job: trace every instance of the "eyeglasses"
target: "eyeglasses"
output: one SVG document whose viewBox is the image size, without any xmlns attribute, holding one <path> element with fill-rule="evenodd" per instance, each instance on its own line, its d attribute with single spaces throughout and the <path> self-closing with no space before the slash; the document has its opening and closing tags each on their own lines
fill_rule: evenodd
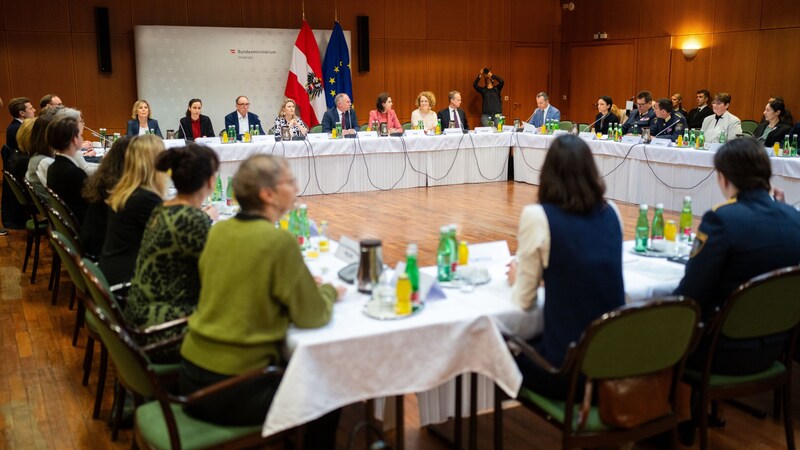
<svg viewBox="0 0 800 450">
<path fill-rule="evenodd" d="M 250 106 L 250 103 L 237 103 L 238 106 Z"/>
<path fill-rule="evenodd" d="M 648 105 L 648 103 L 638 103 L 637 101 L 636 106 L 639 107 L 643 107 Z"/>
</svg>

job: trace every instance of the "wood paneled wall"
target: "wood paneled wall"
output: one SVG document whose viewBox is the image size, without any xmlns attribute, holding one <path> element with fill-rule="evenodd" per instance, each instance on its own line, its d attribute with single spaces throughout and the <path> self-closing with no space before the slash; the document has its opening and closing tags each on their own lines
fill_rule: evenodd
<svg viewBox="0 0 800 450">
<path fill-rule="evenodd" d="M 418 91 L 431 89 L 439 100 L 437 108 L 445 106 L 449 90 L 461 90 L 470 123 L 475 124 L 480 113 L 480 97 L 470 86 L 480 68 L 489 66 L 507 81 L 503 92 L 506 115 L 528 116 L 533 99 L 513 99 L 514 92 L 550 91 L 552 103 L 563 110 L 563 117 L 585 122 L 595 115 L 588 107 L 600 96 L 611 92 L 620 103 L 640 89 L 650 89 L 657 98 L 681 91 L 691 108 L 694 90 L 728 91 L 733 97 L 732 112 L 743 118 L 758 118 L 769 95 L 783 95 L 791 109 L 800 110 L 800 59 L 789 52 L 800 47 L 800 6 L 793 0 L 574 0 L 574 11 L 561 10 L 561 0 L 508 0 L 500 2 L 441 0 L 374 1 L 308 0 L 303 1 L 267 0 L 39 0 L 27 2 L 0 0 L 0 97 L 28 96 L 36 103 L 43 94 L 58 93 L 66 104 L 82 108 L 88 125 L 122 132 L 136 94 L 133 27 L 137 25 L 167 25 L 299 28 L 303 15 L 314 29 L 331 29 L 335 15 L 357 42 L 356 17 L 362 14 L 370 18 L 371 71 L 363 74 L 354 69 L 354 96 L 358 116 L 365 118 L 379 92 L 391 92 L 400 120 L 408 120 Z M 101 75 L 97 68 L 93 7 L 109 7 L 114 73 Z M 548 74 L 535 80 L 519 75 L 522 62 L 513 61 L 513 49 L 532 45 L 549 47 L 550 60 L 525 64 Z M 606 69 L 605 64 L 633 60 L 629 76 L 599 76 L 607 86 L 594 93 L 571 85 L 593 73 L 620 73 Z M 603 61 L 587 57 L 572 59 L 594 45 L 598 52 L 629 52 Z M 690 38 L 704 45 L 693 60 L 687 62 L 679 49 Z M 592 40 L 594 32 L 608 32 L 606 43 Z M 357 48 L 350 49 L 356 70 Z M 581 111 L 570 111 L 570 105 L 581 105 Z M 284 80 L 277 80 L 276 89 L 283 89 Z M 539 84 L 522 89 L 514 84 Z M 513 103 L 526 105 L 513 111 Z"/>
</svg>

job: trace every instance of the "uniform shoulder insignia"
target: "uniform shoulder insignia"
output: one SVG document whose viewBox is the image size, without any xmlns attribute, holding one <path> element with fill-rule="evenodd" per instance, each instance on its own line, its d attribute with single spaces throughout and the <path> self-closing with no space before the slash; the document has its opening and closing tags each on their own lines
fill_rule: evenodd
<svg viewBox="0 0 800 450">
<path fill-rule="evenodd" d="M 720 208 L 724 206 L 736 203 L 737 199 L 734 197 L 724 202 L 718 204 L 712 207 L 712 211 L 715 211 Z"/>
<path fill-rule="evenodd" d="M 696 233 L 695 240 L 694 240 L 690 256 L 692 258 L 696 257 L 702 250 L 708 239 L 708 235 L 703 232 L 698 230 Z"/>
</svg>

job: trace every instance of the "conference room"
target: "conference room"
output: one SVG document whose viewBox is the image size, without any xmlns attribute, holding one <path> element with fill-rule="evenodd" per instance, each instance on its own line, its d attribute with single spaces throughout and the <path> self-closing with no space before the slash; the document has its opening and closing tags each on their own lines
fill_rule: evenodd
<svg viewBox="0 0 800 450">
<path fill-rule="evenodd" d="M 335 448 L 363 448 L 380 439 L 393 448 L 555 448 L 569 439 L 575 447 L 665 448 L 676 429 L 679 448 L 787 448 L 798 410 L 791 359 L 797 322 L 771 331 L 784 346 L 770 386 L 733 403 L 709 382 L 690 356 L 722 329 L 699 294 L 715 279 L 704 272 L 716 247 L 710 221 L 745 204 L 741 180 L 723 156 L 756 148 L 767 185 L 757 187 L 788 222 L 759 235 L 754 224 L 741 240 L 772 247 L 772 266 L 751 255 L 737 262 L 732 252 L 720 260 L 755 269 L 728 286 L 718 306 L 741 284 L 768 272 L 780 282 L 791 283 L 798 262 L 775 265 L 794 250 L 794 218 L 800 198 L 800 160 L 791 156 L 793 111 L 800 109 L 800 62 L 784 52 L 800 42 L 800 9 L 790 0 L 767 3 L 713 0 L 659 2 L 657 15 L 647 3 L 627 1 L 611 6 L 590 1 L 433 2 L 247 1 L 52 0 L 45 2 L 2 2 L 0 95 L 23 139 L 3 153 L 3 234 L 0 238 L 0 334 L 5 355 L 0 376 L 0 426 L 5 448 L 87 448 L 168 447 L 177 434 L 183 447 L 221 445 L 221 435 L 241 446 L 313 448 L 309 435 L 331 433 Z M 155 341 L 137 339 L 147 325 L 124 325 L 129 309 L 116 310 L 98 275 L 105 275 L 102 233 L 127 253 L 128 274 L 110 284 L 131 279 L 144 249 L 166 250 L 144 226 L 155 210 L 162 221 L 179 220 L 167 212 L 204 209 L 212 214 L 191 215 L 200 225 L 178 227 L 179 233 L 203 229 L 219 253 L 200 244 L 192 259 L 194 305 L 210 305 L 211 285 L 228 302 L 229 292 L 268 278 L 266 265 L 283 274 L 275 286 L 299 276 L 293 295 L 326 305 L 314 318 L 294 316 L 269 344 L 280 352 L 261 376 L 272 380 L 264 417 L 233 432 L 173 403 L 177 432 L 164 424 L 158 389 L 140 392 L 108 340 L 128 332 L 137 352 Z M 641 314 L 688 314 L 685 330 L 632 326 L 598 367 L 605 371 L 624 354 L 672 355 L 665 393 L 666 410 L 637 424 L 615 424 L 600 405 L 623 405 L 623 399 L 601 400 L 612 380 L 635 376 L 651 392 L 653 368 L 601 376 L 587 366 L 562 399 L 538 398 L 528 367 L 556 320 L 544 300 L 560 297 L 556 285 L 570 288 L 564 299 L 608 296 L 610 306 L 586 314 L 576 306 L 561 308 L 577 346 L 565 356 L 572 365 L 591 356 L 590 339 Z M 114 184 L 96 189 L 115 217 L 100 231 L 68 216 L 76 210 L 46 177 L 29 192 L 24 184 L 31 165 L 18 163 L 19 157 L 76 162 L 88 184 L 116 152 L 120 179 L 132 151 L 157 153 L 142 163 L 152 175 L 132 184 L 130 199 L 146 210 L 141 219 L 115 212 Z M 741 131 L 702 145 L 680 145 L 655 131 L 648 141 L 642 128 L 614 139 L 602 114 L 618 112 L 619 124 L 650 114 L 643 92 L 662 110 L 659 99 L 680 98 L 688 120 L 713 109 L 695 132 L 738 119 Z M 205 371 L 232 376 L 246 371 L 202 367 L 206 341 L 182 353 L 180 340 L 216 324 L 207 313 L 173 319 L 181 334 L 169 336 L 180 353 L 164 385 L 178 390 L 181 354 Z M 407 272 L 417 299 L 410 315 L 374 308 L 381 291 L 393 297 Z M 222 335 L 262 339 L 263 323 L 244 333 L 244 305 Z M 605 212 L 584 233 L 565 211 L 586 211 L 595 202 Z M 302 238 L 300 249 L 269 244 L 284 226 Z M 162 283 L 178 292 L 185 272 L 173 263 Z M 548 205 L 559 203 L 556 186 L 582 205 L 555 212 Z M 459 266 L 449 279 L 441 274 L 443 257 Z M 562 151 L 575 157 L 564 172 L 556 172 Z M 563 232 L 572 237 L 571 253 L 557 249 Z M 644 328 L 673 337 L 666 340 L 634 334 Z M 595 187 L 572 181 L 580 166 Z M 684 114 L 665 107 L 652 122 Z M 647 350 L 624 346 L 650 338 L 655 346 Z M 257 222 L 265 238 L 244 239 Z M 632 396 L 634 407 L 650 403 L 640 391 Z M 769 321 L 765 308 L 754 307 L 750 315 Z M 636 252 L 637 238 L 645 236 L 650 249 Z M 442 239 L 442 228 L 453 224 L 454 237 Z M 544 363 L 557 366 L 564 361 L 546 354 Z M 563 256 L 570 274 L 556 275 Z M 595 426 L 608 435 L 591 442 Z M 59 142 L 54 123 L 68 131 Z M 20 202 L 9 174 L 19 181 Z M 235 406 L 217 412 L 233 417 Z M 334 126 L 324 131 L 326 113 Z M 135 352 L 143 368 L 149 359 Z"/>
</svg>

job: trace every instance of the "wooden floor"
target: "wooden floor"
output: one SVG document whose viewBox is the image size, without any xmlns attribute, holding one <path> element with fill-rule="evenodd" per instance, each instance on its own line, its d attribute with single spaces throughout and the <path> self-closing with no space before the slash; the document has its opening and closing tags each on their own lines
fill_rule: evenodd
<svg viewBox="0 0 800 450">
<path fill-rule="evenodd" d="M 124 431 L 117 442 L 111 442 L 105 421 L 90 418 L 96 374 L 92 376 L 88 388 L 80 385 L 81 365 L 85 341 L 83 334 L 77 348 L 71 347 L 71 335 L 76 313 L 66 308 L 71 286 L 69 281 L 62 282 L 57 306 L 51 306 L 47 284 L 51 263 L 51 251 L 43 245 L 40 270 L 35 284 L 31 285 L 29 274 L 20 274 L 26 238 L 24 232 L 14 232 L 0 239 L 0 431 L 0 448 L 131 448 L 131 432 Z M 434 264 L 439 225 L 456 222 L 460 239 L 472 242 L 507 240 L 512 251 L 516 249 L 515 237 L 519 215 L 523 206 L 536 200 L 536 187 L 523 184 L 499 182 L 487 184 L 400 190 L 396 191 L 307 197 L 301 200 L 309 205 L 310 216 L 316 220 L 328 220 L 334 238 L 346 235 L 356 238 L 376 237 L 383 240 L 384 258 L 389 265 L 402 258 L 409 242 L 419 243 L 421 265 Z M 727 426 L 711 432 L 712 449 L 762 449 L 785 448 L 782 424 L 771 419 L 759 420 L 727 406 L 724 410 Z M 505 441 L 507 449 L 550 449 L 558 446 L 558 434 L 542 420 L 518 407 L 505 414 Z M 419 430 L 415 396 L 408 394 L 405 398 L 406 449 L 443 449 L 448 447 L 425 430 Z M 345 408 L 339 431 L 339 448 L 345 448 L 350 431 L 362 417 L 362 405 L 353 405 Z M 625 223 L 625 239 L 632 239 L 637 212 L 635 205 L 619 204 Z M 491 448 L 492 424 L 489 416 L 481 416 L 479 449 Z M 771 397 L 767 395 L 752 399 L 752 404 L 770 410 Z M 106 417 L 110 408 L 111 391 L 107 389 L 102 416 Z M 800 400 L 795 389 L 793 415 L 800 415 Z M 657 448 L 644 442 L 636 448 Z M 667 218 L 677 219 L 676 214 L 667 212 Z M 69 280 L 65 271 L 62 280 Z M 795 435 L 800 431 L 795 424 Z"/>
</svg>

